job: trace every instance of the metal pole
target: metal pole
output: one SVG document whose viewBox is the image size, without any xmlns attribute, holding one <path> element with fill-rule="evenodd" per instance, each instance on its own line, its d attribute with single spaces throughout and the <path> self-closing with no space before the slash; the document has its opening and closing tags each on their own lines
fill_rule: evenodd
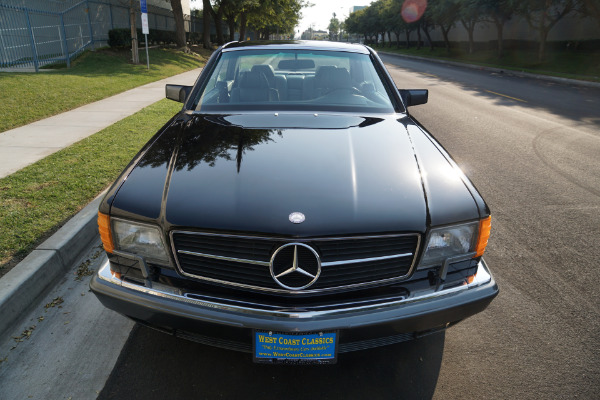
<svg viewBox="0 0 600 400">
<path fill-rule="evenodd" d="M 68 46 L 68 42 L 66 36 L 66 32 L 64 24 L 64 19 L 62 14 L 61 13 L 60 18 L 61 24 L 65 49 L 65 55 L 67 66 L 67 68 L 70 68 L 70 54 Z"/>
<path fill-rule="evenodd" d="M 113 20 L 112 7 L 111 3 L 108 4 L 109 8 L 109 14 L 110 20 L 111 30 L 114 29 L 114 24 Z"/>
<path fill-rule="evenodd" d="M 5 46 L 4 38 L 2 32 L 2 28 L 0 28 L 0 49 L 1 49 L 4 56 L 0 57 L 0 66 L 3 66 L 5 63 L 8 64 L 9 60 L 8 50 L 6 44 Z"/>
<path fill-rule="evenodd" d="M 94 45 L 93 29 L 91 21 L 90 13 L 89 2 L 86 0 L 86 11 L 88 23 L 90 34 L 90 44 Z"/>
<path fill-rule="evenodd" d="M 25 11 L 27 24 L 29 30 L 34 63 L 35 71 L 39 73 L 39 64 L 37 54 L 37 50 L 35 45 L 35 41 L 29 15 L 29 13 L 27 10 Z"/>
<path fill-rule="evenodd" d="M 145 34 L 145 44 L 146 48 L 147 66 L 147 70 L 149 70 L 149 59 L 148 42 L 148 36 L 149 35 Z"/>
</svg>

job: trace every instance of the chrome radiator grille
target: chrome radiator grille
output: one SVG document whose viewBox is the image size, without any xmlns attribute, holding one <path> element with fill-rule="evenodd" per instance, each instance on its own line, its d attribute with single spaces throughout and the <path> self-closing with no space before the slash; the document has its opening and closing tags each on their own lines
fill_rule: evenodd
<svg viewBox="0 0 600 400">
<path fill-rule="evenodd" d="M 178 268 L 182 274 L 199 279 L 256 290 L 285 293 L 313 293 L 378 283 L 390 280 L 402 279 L 410 273 L 416 257 L 421 236 L 417 234 L 405 234 L 355 237 L 295 239 L 252 236 L 242 236 L 182 231 L 173 231 L 171 235 L 171 242 Z M 291 242 L 301 243 L 309 246 L 317 252 L 321 261 L 321 273 L 316 282 L 307 289 L 296 291 L 287 290 L 278 285 L 271 275 L 269 266 L 273 253 L 281 246 Z"/>
</svg>

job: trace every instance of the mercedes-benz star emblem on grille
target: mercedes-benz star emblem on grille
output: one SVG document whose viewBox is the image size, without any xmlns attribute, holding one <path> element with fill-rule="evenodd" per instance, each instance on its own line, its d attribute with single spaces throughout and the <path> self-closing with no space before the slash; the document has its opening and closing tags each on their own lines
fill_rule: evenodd
<svg viewBox="0 0 600 400">
<path fill-rule="evenodd" d="M 280 247 L 273 253 L 270 263 L 270 271 L 273 278 L 281 287 L 291 290 L 299 290 L 307 288 L 314 284 L 317 280 L 321 272 L 321 266 L 320 257 L 314 249 L 307 245 L 300 243 L 289 243 Z"/>
<path fill-rule="evenodd" d="M 289 219 L 292 223 L 297 224 L 299 224 L 305 221 L 305 215 L 302 213 L 298 212 L 294 212 L 289 215 Z"/>
</svg>

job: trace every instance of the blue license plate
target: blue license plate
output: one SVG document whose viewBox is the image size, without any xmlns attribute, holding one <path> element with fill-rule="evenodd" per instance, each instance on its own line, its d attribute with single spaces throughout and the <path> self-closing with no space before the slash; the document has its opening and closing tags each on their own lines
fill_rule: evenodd
<svg viewBox="0 0 600 400">
<path fill-rule="evenodd" d="M 256 330 L 254 333 L 254 362 L 276 364 L 280 363 L 295 364 L 334 364 L 337 360 L 337 332 L 291 333 L 280 333 Z"/>
</svg>

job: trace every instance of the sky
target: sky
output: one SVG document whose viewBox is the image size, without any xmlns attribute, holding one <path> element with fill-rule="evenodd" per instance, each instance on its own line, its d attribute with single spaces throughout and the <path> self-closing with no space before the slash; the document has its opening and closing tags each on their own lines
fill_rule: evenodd
<svg viewBox="0 0 600 400">
<path fill-rule="evenodd" d="M 330 20 L 335 12 L 339 20 L 343 21 L 348 15 L 353 6 L 365 6 L 370 4 L 374 0 L 309 0 L 314 6 L 307 8 L 303 8 L 302 13 L 303 17 L 296 29 L 296 37 L 298 37 L 307 29 L 312 25 L 315 30 L 327 30 Z M 202 8 L 202 0 L 190 0 L 191 8 Z M 301 32 L 298 34 L 298 29 Z"/>
<path fill-rule="evenodd" d="M 298 36 L 312 25 L 315 30 L 327 30 L 330 20 L 335 12 L 338 19 L 341 21 L 345 20 L 348 16 L 353 6 L 365 6 L 370 4 L 373 0 L 310 0 L 310 3 L 315 4 L 311 7 L 302 9 L 303 18 L 302 18 L 298 27 L 296 27 L 296 31 L 300 30 L 300 34 L 296 33 L 297 38 Z"/>
</svg>

